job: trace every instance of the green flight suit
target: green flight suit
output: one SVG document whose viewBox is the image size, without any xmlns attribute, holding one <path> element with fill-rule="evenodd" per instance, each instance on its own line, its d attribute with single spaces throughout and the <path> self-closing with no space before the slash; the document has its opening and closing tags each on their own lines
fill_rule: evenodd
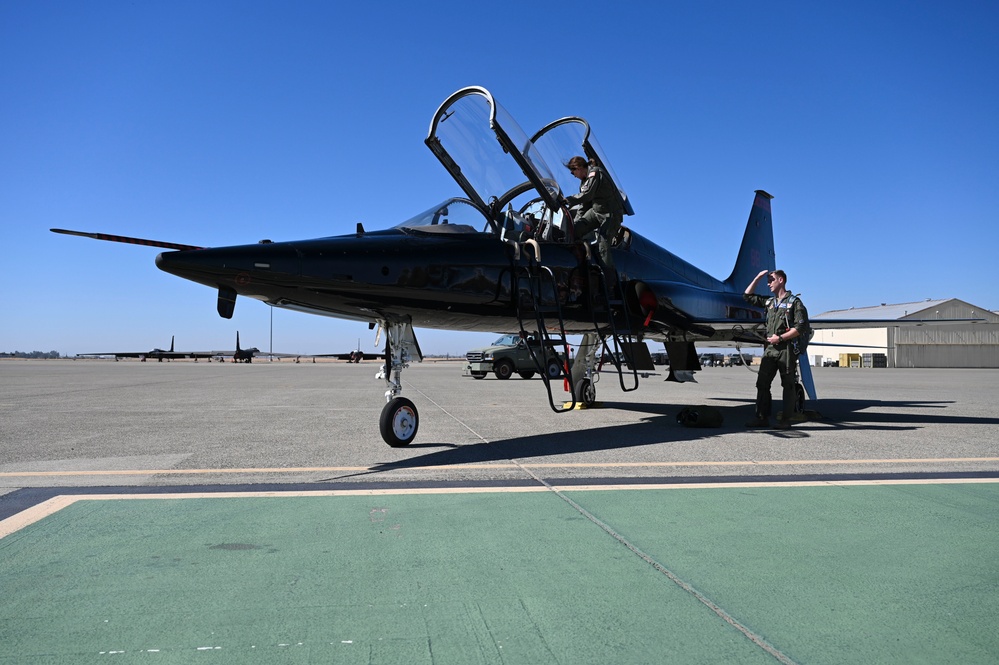
<svg viewBox="0 0 999 665">
<path fill-rule="evenodd" d="M 772 345 L 767 344 L 762 358 L 757 381 L 756 414 L 758 418 L 769 420 L 772 408 L 771 386 L 776 375 L 780 373 L 782 390 L 783 419 L 788 421 L 793 413 L 796 396 L 798 354 L 794 350 L 801 347 L 802 340 L 797 338 Z M 799 331 L 804 330 L 807 320 L 807 311 L 798 297 L 789 293 L 779 302 L 775 296 L 764 296 L 756 294 L 744 294 L 744 299 L 752 305 L 766 309 L 766 338 L 775 335 L 780 336 L 792 327 Z"/>
<path fill-rule="evenodd" d="M 580 206 L 575 214 L 574 231 L 576 240 L 590 240 L 586 237 L 596 230 L 598 243 L 598 252 L 605 266 L 613 269 L 613 261 L 610 254 L 610 242 L 617 234 L 623 221 L 623 207 L 619 193 L 611 180 L 601 168 L 596 166 L 588 166 L 587 177 L 581 182 L 580 193 L 566 197 L 569 207 Z"/>
</svg>

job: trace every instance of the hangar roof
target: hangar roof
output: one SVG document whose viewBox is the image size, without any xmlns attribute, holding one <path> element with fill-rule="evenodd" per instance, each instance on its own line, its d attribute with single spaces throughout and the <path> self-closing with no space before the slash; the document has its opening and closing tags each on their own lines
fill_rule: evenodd
<svg viewBox="0 0 999 665">
<path fill-rule="evenodd" d="M 833 310 L 811 317 L 815 319 L 829 318 L 842 319 L 900 319 L 917 314 L 919 312 L 930 309 L 935 309 L 955 299 L 952 298 L 939 300 L 927 300 L 907 303 L 893 304 L 882 304 L 878 306 L 860 307 L 841 310 Z"/>
<path fill-rule="evenodd" d="M 858 307 L 841 310 L 832 310 L 809 318 L 815 321 L 838 319 L 843 321 L 858 320 L 866 320 L 882 322 L 897 320 L 964 319 L 978 319 L 975 323 L 999 324 L 999 316 L 986 308 L 980 307 L 957 298 L 929 299 L 923 301 L 895 304 L 885 304 L 869 307 Z"/>
</svg>

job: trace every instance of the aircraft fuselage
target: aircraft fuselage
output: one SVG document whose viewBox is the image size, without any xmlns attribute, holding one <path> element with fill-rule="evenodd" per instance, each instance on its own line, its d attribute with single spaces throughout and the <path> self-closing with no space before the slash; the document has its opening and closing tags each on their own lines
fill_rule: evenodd
<svg viewBox="0 0 999 665">
<path fill-rule="evenodd" d="M 444 232 L 442 227 L 433 230 L 399 229 L 318 239 L 165 252 L 156 257 L 158 268 L 216 289 L 226 289 L 282 307 L 361 321 L 410 321 L 415 327 L 486 332 L 534 330 L 535 304 L 547 310 L 546 322 L 557 320 L 552 312 L 558 306 L 566 333 L 584 333 L 608 322 L 599 274 L 592 272 L 583 244 L 540 243 L 541 266 L 552 274 L 532 282 L 527 276 L 535 248 L 501 240 L 492 234 Z M 714 331 L 693 321 L 690 313 L 703 314 L 705 319 L 757 317 L 737 292 L 726 293 L 723 283 L 634 233 L 627 247 L 613 252 L 631 314 L 627 328 L 663 340 L 680 330 L 710 337 Z"/>
</svg>

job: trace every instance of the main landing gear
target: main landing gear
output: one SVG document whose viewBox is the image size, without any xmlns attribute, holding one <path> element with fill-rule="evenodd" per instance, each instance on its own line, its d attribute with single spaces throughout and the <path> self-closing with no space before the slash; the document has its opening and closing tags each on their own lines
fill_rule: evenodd
<svg viewBox="0 0 999 665">
<path fill-rule="evenodd" d="M 419 413 L 412 401 L 402 396 L 401 371 L 408 367 L 411 360 L 422 361 L 422 356 L 411 324 L 407 322 L 399 323 L 381 322 L 380 328 L 386 331 L 386 362 L 375 377 L 385 379 L 388 389 L 385 394 L 387 402 L 381 413 L 379 427 L 383 440 L 391 447 L 406 447 L 414 440 L 419 424 Z"/>
<path fill-rule="evenodd" d="M 589 332 L 584 334 L 576 354 L 575 361 L 572 366 L 571 377 L 576 402 L 585 407 L 592 407 L 596 402 L 596 383 L 599 377 L 596 371 L 596 354 L 600 346 L 600 336 L 594 332 Z"/>
</svg>

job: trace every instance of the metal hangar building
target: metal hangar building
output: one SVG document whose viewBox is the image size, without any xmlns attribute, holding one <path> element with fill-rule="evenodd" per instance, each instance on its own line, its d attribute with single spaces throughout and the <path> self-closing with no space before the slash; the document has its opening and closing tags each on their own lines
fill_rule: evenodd
<svg viewBox="0 0 999 665">
<path fill-rule="evenodd" d="M 884 356 L 885 364 L 880 366 L 904 368 L 999 368 L 999 314 L 955 298 L 941 300 L 934 300 L 831 311 L 810 317 L 815 323 L 824 319 L 896 319 L 900 321 L 918 319 L 953 319 L 976 318 L 985 319 L 985 323 L 962 325 L 918 326 L 904 325 L 876 328 L 844 330 L 816 330 L 808 347 L 809 355 L 821 354 L 823 358 L 836 359 L 845 356 L 866 358 Z M 864 361 L 858 366 L 868 366 Z"/>
</svg>

